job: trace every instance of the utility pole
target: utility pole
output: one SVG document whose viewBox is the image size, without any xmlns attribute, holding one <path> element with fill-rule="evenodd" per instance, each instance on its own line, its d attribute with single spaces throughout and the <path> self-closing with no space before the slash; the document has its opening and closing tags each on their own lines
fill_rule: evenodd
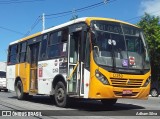
<svg viewBox="0 0 160 119">
<path fill-rule="evenodd" d="M 43 12 L 42 19 L 42 29 L 44 32 L 45 28 L 45 14 Z"/>
</svg>

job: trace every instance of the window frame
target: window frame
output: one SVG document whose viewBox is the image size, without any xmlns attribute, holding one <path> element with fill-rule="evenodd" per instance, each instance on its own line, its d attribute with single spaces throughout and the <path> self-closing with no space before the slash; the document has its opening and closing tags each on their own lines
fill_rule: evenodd
<svg viewBox="0 0 160 119">
<path fill-rule="evenodd" d="M 27 42 L 25 40 L 24 42 L 20 42 L 19 45 L 19 52 L 18 57 L 19 55 L 18 59 L 19 63 L 23 63 L 27 61 Z M 25 51 L 22 51 L 23 48 L 22 45 L 25 44 Z M 21 59 L 21 55 L 24 54 L 22 62 Z"/>
<path fill-rule="evenodd" d="M 63 57 L 67 57 L 68 50 L 67 45 L 68 38 L 69 32 L 69 28 L 67 27 L 60 29 L 50 32 L 48 36 L 47 49 L 47 58 L 50 59 L 60 58 Z M 52 34 L 57 33 L 57 37 L 59 32 L 61 32 L 61 35 L 59 40 L 57 41 L 59 42 L 51 42 L 51 36 Z M 49 56 L 50 50 L 48 49 L 55 46 L 56 47 L 58 47 L 58 51 L 57 55 Z M 65 44 L 66 46 L 66 50 L 63 55 L 63 48 Z M 64 34 L 65 34 L 67 38 L 65 39 L 67 40 L 63 40 L 64 38 Z M 54 38 L 53 36 L 52 38 Z M 55 54 L 54 52 L 53 54 Z"/>
<path fill-rule="evenodd" d="M 18 46 L 19 44 L 17 42 L 16 44 L 10 45 L 8 51 L 8 57 L 7 64 L 9 65 L 13 65 L 18 63 L 19 62 L 18 59 L 19 50 Z M 13 55 L 12 49 L 14 47 L 16 47 L 16 51 Z M 11 58 L 12 56 L 16 56 L 13 58 L 15 58 L 15 62 L 13 62 Z"/>
<path fill-rule="evenodd" d="M 43 34 L 41 38 L 42 38 L 41 41 L 40 46 L 39 57 L 38 60 L 39 58 L 38 62 L 39 61 L 47 60 L 48 59 L 47 50 L 48 46 L 48 42 L 49 34 L 47 33 L 45 34 Z M 43 51 L 43 53 L 42 53 L 43 46 L 42 43 L 43 45 L 43 41 L 47 42 L 45 44 L 45 51 Z M 42 54 L 43 54 L 44 52 L 45 53 L 45 57 L 43 58 L 42 59 Z M 43 37 L 48 36 L 45 38 Z"/>
</svg>

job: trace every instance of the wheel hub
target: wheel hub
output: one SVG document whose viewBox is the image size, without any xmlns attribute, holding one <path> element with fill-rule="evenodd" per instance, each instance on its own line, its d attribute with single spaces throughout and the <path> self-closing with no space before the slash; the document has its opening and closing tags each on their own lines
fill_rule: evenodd
<svg viewBox="0 0 160 119">
<path fill-rule="evenodd" d="M 57 97 L 58 101 L 63 101 L 64 97 L 64 90 L 61 88 L 59 88 L 57 92 Z"/>
</svg>

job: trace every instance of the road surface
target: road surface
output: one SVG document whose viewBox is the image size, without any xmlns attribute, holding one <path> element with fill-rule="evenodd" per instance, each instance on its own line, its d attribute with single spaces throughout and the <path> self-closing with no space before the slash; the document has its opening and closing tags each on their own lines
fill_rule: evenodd
<svg viewBox="0 0 160 119">
<path fill-rule="evenodd" d="M 9 119 L 23 119 L 21 118 L 30 119 L 63 119 L 61 118 L 70 119 L 70 118 L 77 119 L 85 118 L 98 119 L 126 119 L 130 118 L 131 119 L 160 119 L 160 116 L 157 116 L 156 117 L 156 113 L 159 115 L 160 113 L 160 97 L 151 97 L 147 100 L 124 99 L 119 99 L 116 104 L 112 107 L 107 107 L 103 105 L 102 105 L 100 101 L 82 100 L 77 101 L 73 100 L 73 104 L 68 108 L 62 108 L 55 106 L 54 102 L 52 101 L 50 97 L 46 96 L 35 96 L 28 100 L 17 100 L 16 95 L 14 92 L 0 92 L 0 109 L 4 116 L 1 116 L 0 118 Z M 6 110 L 12 113 L 12 116 L 6 116 Z M 27 116 L 29 112 L 29 117 L 25 117 Z M 31 116 L 32 114 L 36 116 Z M 35 112 L 37 113 L 32 113 Z"/>
</svg>

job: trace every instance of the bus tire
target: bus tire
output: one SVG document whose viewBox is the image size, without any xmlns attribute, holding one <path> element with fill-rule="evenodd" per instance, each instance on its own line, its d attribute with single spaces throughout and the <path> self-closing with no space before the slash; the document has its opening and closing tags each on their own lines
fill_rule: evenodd
<svg viewBox="0 0 160 119">
<path fill-rule="evenodd" d="M 102 99 L 101 101 L 103 105 L 108 106 L 113 106 L 117 101 L 117 99 Z"/>
<path fill-rule="evenodd" d="M 18 100 L 22 100 L 26 98 L 25 97 L 27 96 L 27 94 L 23 92 L 23 85 L 21 81 L 19 81 L 21 80 L 17 81 L 15 89 Z"/>
<path fill-rule="evenodd" d="M 155 89 L 151 89 L 151 93 L 150 91 L 152 97 L 158 97 L 158 91 Z"/>
<path fill-rule="evenodd" d="M 66 88 L 63 82 L 60 81 L 56 84 L 55 89 L 55 95 L 54 96 L 55 102 L 58 107 L 67 107 L 69 102 L 67 101 L 69 101 L 68 98 L 66 90 Z"/>
</svg>

